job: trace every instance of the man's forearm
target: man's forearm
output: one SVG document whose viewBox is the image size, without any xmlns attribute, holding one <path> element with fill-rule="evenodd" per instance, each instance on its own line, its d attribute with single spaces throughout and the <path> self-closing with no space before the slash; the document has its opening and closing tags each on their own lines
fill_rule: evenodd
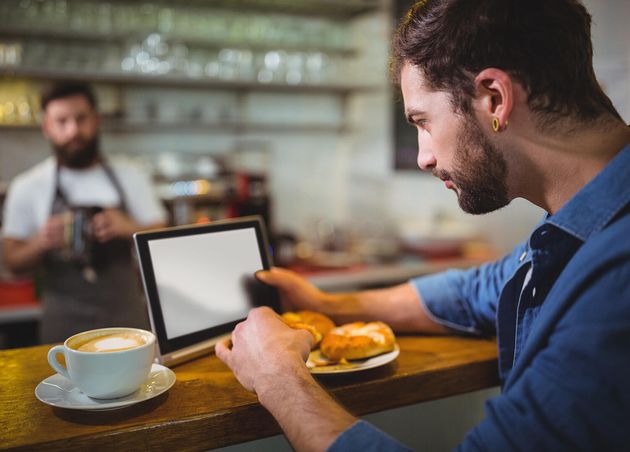
<svg viewBox="0 0 630 452">
<path fill-rule="evenodd" d="M 43 255 L 43 251 L 38 241 L 34 238 L 24 241 L 5 238 L 3 247 L 5 262 L 10 271 L 14 273 L 24 273 L 32 271 L 38 266 Z"/>
<path fill-rule="evenodd" d="M 343 323 L 360 320 L 369 321 L 382 321 L 390 325 L 394 330 L 404 332 L 422 332 L 436 334 L 449 333 L 447 328 L 433 321 L 422 307 L 422 302 L 417 292 L 411 284 L 407 283 L 389 288 L 349 293 L 330 294 L 327 303 L 327 313 L 339 323 Z"/>
<path fill-rule="evenodd" d="M 287 374 L 288 376 L 280 385 L 277 381 L 269 385 L 269 389 L 259 391 L 258 396 L 261 403 L 274 417 L 278 422 L 296 451 L 325 451 L 335 440 L 340 434 L 358 420 L 338 405 L 328 393 L 317 384 L 306 367 L 302 366 Z"/>
</svg>

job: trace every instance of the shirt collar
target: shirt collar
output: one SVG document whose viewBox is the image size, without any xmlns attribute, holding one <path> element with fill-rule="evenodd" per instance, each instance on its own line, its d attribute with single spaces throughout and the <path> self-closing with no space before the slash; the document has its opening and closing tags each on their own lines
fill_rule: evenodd
<svg viewBox="0 0 630 452">
<path fill-rule="evenodd" d="M 607 165 L 555 214 L 547 217 L 546 222 L 559 228 L 585 242 L 593 234 L 603 229 L 614 216 L 630 202 L 630 144 L 624 147 Z"/>
</svg>

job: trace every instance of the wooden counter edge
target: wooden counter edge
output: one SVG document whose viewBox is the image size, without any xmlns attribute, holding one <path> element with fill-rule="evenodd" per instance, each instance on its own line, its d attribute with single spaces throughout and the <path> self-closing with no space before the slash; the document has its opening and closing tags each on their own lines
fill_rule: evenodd
<svg viewBox="0 0 630 452">
<path fill-rule="evenodd" d="M 227 411 L 133 427 L 113 432 L 107 432 L 42 443 L 21 446 L 9 450 L 32 450 L 34 446 L 39 450 L 134 450 L 138 449 L 191 451 L 211 449 L 264 438 L 281 433 L 281 429 L 269 413 L 258 402 Z M 395 375 L 391 378 L 372 381 L 358 387 L 340 388 L 330 391 L 348 410 L 357 416 L 492 387 L 499 384 L 496 358 L 490 358 L 436 372 L 427 372 L 405 375 Z"/>
</svg>

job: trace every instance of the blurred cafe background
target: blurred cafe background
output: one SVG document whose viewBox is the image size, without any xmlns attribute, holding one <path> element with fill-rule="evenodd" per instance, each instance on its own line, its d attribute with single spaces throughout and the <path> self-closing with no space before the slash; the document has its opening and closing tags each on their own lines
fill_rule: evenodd
<svg viewBox="0 0 630 452">
<path fill-rule="evenodd" d="M 0 5 L 0 207 L 12 178 L 49 156 L 52 150 L 40 130 L 39 94 L 43 84 L 52 80 L 88 80 L 96 89 L 103 118 L 102 147 L 106 155 L 127 159 L 149 171 L 161 200 L 167 208 L 171 225 L 181 225 L 251 214 L 262 215 L 270 230 L 276 263 L 300 270 L 325 286 L 323 275 L 339 275 L 326 289 L 374 287 L 406 280 L 416 264 L 451 259 L 488 259 L 499 255 L 526 236 L 543 212 L 519 199 L 500 212 L 475 218 L 460 212 L 454 195 L 438 181 L 416 169 L 415 131 L 404 123 L 399 93 L 388 79 L 389 38 L 396 22 L 412 2 L 403 0 L 194 0 L 183 1 L 63 0 L 1 0 Z M 623 22 L 630 16 L 630 3 L 625 0 L 587 0 L 587 5 L 594 16 L 595 59 L 600 80 L 623 116 L 630 119 L 630 32 Z M 37 344 L 37 278 L 14 278 L 0 262 L 0 348 Z M 352 282 L 343 275 L 367 275 Z"/>
<path fill-rule="evenodd" d="M 191 224 L 256 213 L 265 219 L 272 239 L 275 263 L 301 271 L 326 290 L 341 290 L 377 287 L 405 281 L 425 265 L 478 262 L 501 255 L 526 236 L 544 212 L 519 199 L 497 213 L 476 217 L 461 214 L 454 195 L 441 182 L 417 170 L 415 132 L 403 119 L 399 91 L 388 81 L 389 36 L 411 0 L 143 0 L 1 0 L 0 5 L 0 219 L 7 188 L 15 176 L 51 155 L 50 145 L 40 131 L 39 95 L 45 83 L 56 80 L 84 80 L 95 86 L 103 119 L 101 146 L 106 155 L 129 160 L 151 174 L 155 188 L 168 212 L 170 225 Z M 369 419 L 406 443 L 420 447 L 418 429 L 425 450 L 448 450 L 481 418 L 483 401 L 497 391 L 493 389 L 371 415 Z M 601 82 L 623 117 L 630 121 L 630 37 L 628 0 L 584 0 L 594 19 L 593 33 L 596 71 Z M 15 278 L 0 261 L 0 349 L 37 344 L 40 313 L 37 277 Z M 292 450 L 281 437 L 256 442 L 255 450 Z"/>
</svg>

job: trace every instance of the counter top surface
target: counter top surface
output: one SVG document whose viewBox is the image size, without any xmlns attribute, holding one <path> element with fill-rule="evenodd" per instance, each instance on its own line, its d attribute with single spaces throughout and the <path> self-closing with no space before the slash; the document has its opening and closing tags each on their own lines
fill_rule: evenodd
<svg viewBox="0 0 630 452">
<path fill-rule="evenodd" d="M 175 367 L 177 381 L 169 391 L 156 398 L 125 409 L 105 412 L 90 412 L 52 408 L 36 399 L 34 392 L 38 383 L 54 373 L 47 363 L 46 355 L 50 345 L 0 351 L 0 448 L 59 450 L 115 449 L 120 450 L 205 450 L 270 436 L 280 432 L 278 425 L 252 394 L 243 389 L 228 368 L 212 354 Z M 496 343 L 492 340 L 448 336 L 440 337 L 410 335 L 399 337 L 400 355 L 395 361 L 382 367 L 350 374 L 318 377 L 318 381 L 354 414 L 359 415 L 468 392 L 498 385 Z"/>
</svg>

